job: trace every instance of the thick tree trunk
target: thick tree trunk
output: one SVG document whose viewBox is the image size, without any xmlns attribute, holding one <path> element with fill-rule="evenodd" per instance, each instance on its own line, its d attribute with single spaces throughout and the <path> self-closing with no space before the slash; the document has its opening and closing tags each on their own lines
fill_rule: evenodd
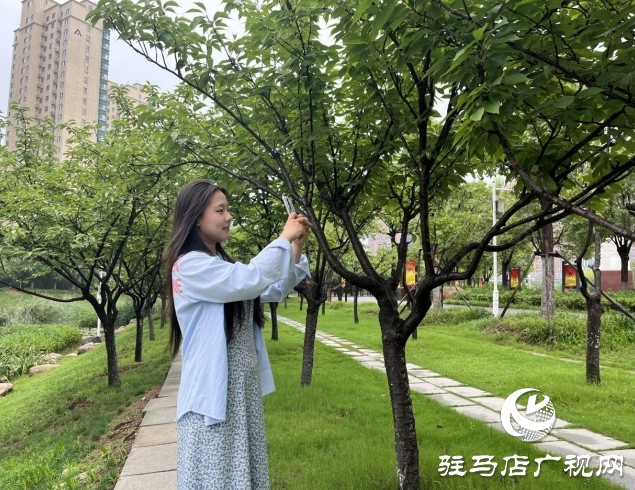
<svg viewBox="0 0 635 490">
<path fill-rule="evenodd" d="M 552 223 L 542 228 L 541 232 L 542 238 L 542 257 L 543 273 L 541 299 L 541 315 L 546 318 L 549 326 L 549 335 L 552 336 L 552 324 L 555 307 L 554 290 L 554 264 L 553 251 L 554 247 L 553 228 Z"/>
<path fill-rule="evenodd" d="M 307 307 L 305 333 L 304 339 L 302 367 L 301 382 L 301 386 L 311 385 L 314 356 L 314 348 L 318 317 L 319 305 L 314 305 L 309 303 Z"/>
<path fill-rule="evenodd" d="M 278 303 L 276 302 L 271 302 L 270 304 L 269 302 L 271 312 L 272 330 L 271 336 L 271 340 L 276 341 L 278 340 L 278 330 L 277 313 Z"/>
<path fill-rule="evenodd" d="M 409 385 L 405 354 L 405 344 L 394 338 L 395 325 L 400 319 L 385 315 L 380 311 L 380 322 L 382 330 L 384 359 L 391 401 L 393 417 L 397 466 L 398 489 L 403 490 L 420 490 L 419 457 L 414 415 Z"/>
<path fill-rule="evenodd" d="M 356 286 L 354 286 L 353 291 L 354 297 L 353 295 L 354 316 L 354 323 L 357 324 L 359 323 L 358 308 L 358 300 L 359 288 Z"/>
<path fill-rule="evenodd" d="M 601 319 L 603 312 L 603 307 L 601 303 L 601 295 L 597 292 L 592 294 L 586 299 L 587 313 L 586 355 L 586 379 L 588 383 L 600 384 L 601 380 L 600 375 L 600 356 L 601 334 Z"/>
<path fill-rule="evenodd" d="M 134 362 L 141 362 L 142 360 L 143 333 L 143 319 L 140 311 L 136 313 L 136 334 L 135 351 Z"/>
<path fill-rule="evenodd" d="M 105 314 L 106 321 L 102 318 L 103 335 L 104 335 L 107 357 L 108 385 L 113 387 L 117 387 L 121 385 L 118 368 L 118 363 L 114 329 L 115 331 L 114 324 Z"/>
<path fill-rule="evenodd" d="M 342 301 L 343 289 L 341 283 L 341 278 L 340 276 L 340 281 L 339 285 L 337 289 L 337 293 L 338 301 Z"/>
</svg>

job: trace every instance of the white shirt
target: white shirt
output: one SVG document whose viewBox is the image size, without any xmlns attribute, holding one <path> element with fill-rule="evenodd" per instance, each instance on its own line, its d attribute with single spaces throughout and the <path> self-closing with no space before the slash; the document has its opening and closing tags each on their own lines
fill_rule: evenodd
<svg viewBox="0 0 635 490">
<path fill-rule="evenodd" d="M 261 303 L 282 301 L 304 277 L 310 276 L 308 260 L 304 254 L 295 265 L 295 253 L 289 241 L 284 238 L 276 238 L 247 264 L 225 262 L 222 258 L 197 251 L 190 252 L 177 259 L 172 270 L 173 294 L 176 313 L 182 334 L 182 373 L 177 399 L 177 415 L 175 421 L 190 410 L 204 415 L 206 426 L 222 422 L 226 419 L 228 369 L 224 311 L 224 303 L 254 299 L 259 296 Z M 253 324 L 254 338 L 259 365 L 263 397 L 275 390 L 273 379 L 262 330 L 254 320 Z"/>
</svg>

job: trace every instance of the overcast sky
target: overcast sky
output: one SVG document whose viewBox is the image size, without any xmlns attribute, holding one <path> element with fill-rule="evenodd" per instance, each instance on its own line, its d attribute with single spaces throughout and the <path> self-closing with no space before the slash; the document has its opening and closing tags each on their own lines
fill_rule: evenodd
<svg viewBox="0 0 635 490">
<path fill-rule="evenodd" d="M 111 38 L 110 52 L 109 79 L 116 83 L 122 84 L 138 82 L 142 84 L 148 81 L 167 91 L 173 89 L 178 81 L 174 76 L 150 63 L 136 53 L 122 41 L 117 40 L 116 33 L 112 33 Z M 20 26 L 21 0 L 0 0 L 3 8 L 0 17 L 0 111 L 5 115 L 8 107 L 11 62 L 14 31 Z M 204 0 L 209 13 L 220 9 L 221 0 Z M 189 9 L 193 4 L 195 0 L 177 0 L 183 11 Z M 239 24 L 231 24 L 232 30 L 240 30 Z M 65 2 L 58 0 L 58 4 Z"/>
</svg>

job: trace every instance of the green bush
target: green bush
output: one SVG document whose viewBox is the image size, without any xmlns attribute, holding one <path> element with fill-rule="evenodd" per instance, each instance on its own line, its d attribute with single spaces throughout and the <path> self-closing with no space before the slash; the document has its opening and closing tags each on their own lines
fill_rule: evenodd
<svg viewBox="0 0 635 490">
<path fill-rule="evenodd" d="M 67 322 L 68 308 L 65 304 L 42 300 L 30 301 L 21 300 L 16 302 L 9 308 L 3 308 L 0 312 L 0 326 L 11 325 L 58 324 Z"/>
<path fill-rule="evenodd" d="M 437 311 L 430 309 L 423 321 L 424 324 L 450 324 L 454 325 L 470 321 L 483 319 L 484 318 L 491 318 L 492 314 L 484 308 L 472 308 L 471 310 L 467 308 L 451 308 L 446 310 Z"/>
<path fill-rule="evenodd" d="M 96 328 L 97 324 L 97 319 L 98 319 L 97 315 L 94 311 L 90 312 L 91 311 L 85 311 L 78 314 L 78 318 L 77 325 L 80 329 L 86 330 L 87 329 Z"/>
<path fill-rule="evenodd" d="M 0 327 L 0 376 L 13 377 L 23 374 L 31 367 L 39 362 L 41 355 L 66 349 L 79 345 L 82 337 L 81 332 L 76 327 L 64 325 L 31 325 L 27 326 L 15 325 Z"/>
<path fill-rule="evenodd" d="M 129 324 L 130 321 L 136 317 L 135 314 L 134 309 L 131 303 L 118 303 L 117 305 L 118 309 L 118 313 L 117 318 L 115 322 L 115 328 L 125 325 Z"/>
<path fill-rule="evenodd" d="M 549 328 L 546 319 L 536 314 L 525 314 L 511 315 L 502 319 L 498 318 L 493 318 L 481 321 L 478 325 L 485 333 L 501 337 L 512 337 L 523 343 L 537 345 L 545 345 L 553 348 L 571 351 L 576 353 L 583 352 L 586 347 L 586 317 L 569 314 L 554 314 L 552 329 L 553 335 L 549 337 Z M 608 312 L 602 316 L 601 331 L 601 348 L 608 352 L 615 352 L 635 345 L 635 323 L 627 319 L 624 315 Z"/>
</svg>

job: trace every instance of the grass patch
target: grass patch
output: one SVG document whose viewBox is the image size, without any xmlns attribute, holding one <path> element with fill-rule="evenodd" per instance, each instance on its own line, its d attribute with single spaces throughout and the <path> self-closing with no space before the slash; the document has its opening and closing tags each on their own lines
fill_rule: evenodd
<svg viewBox="0 0 635 490">
<path fill-rule="evenodd" d="M 396 470 L 392 416 L 385 374 L 365 368 L 355 361 L 317 341 L 312 385 L 308 387 L 300 387 L 303 334 L 281 323 L 279 342 L 267 341 L 277 391 L 264 398 L 272 489 L 303 490 L 384 490 L 396 488 Z M 417 393 L 413 393 L 413 405 L 416 418 L 422 488 L 475 489 L 496 489 L 501 488 L 538 489 L 617 488 L 599 477 L 572 478 L 563 472 L 564 461 L 545 463 L 538 477 L 533 476 L 536 466 L 533 458 L 545 456 L 530 444 L 519 441 L 480 422 L 464 416 Z M 466 470 L 472 467 L 472 455 L 492 455 L 499 465 L 495 476 L 485 477 L 469 472 L 464 476 L 439 476 L 440 455 L 463 456 Z M 514 454 L 527 456 L 530 462 L 526 476 L 501 476 L 505 457 Z M 281 316 L 290 316 L 292 307 L 279 309 Z"/>
<path fill-rule="evenodd" d="M 116 337 L 122 387 L 110 389 L 107 385 L 105 344 L 100 344 L 82 356 L 62 359 L 58 368 L 33 377 L 23 376 L 13 380 L 14 391 L 0 400 L 0 488 L 37 490 L 62 488 L 99 490 L 112 489 L 127 454 L 119 445 L 106 444 L 105 438 L 121 421 L 121 417 L 127 415 L 127 408 L 148 390 L 165 380 L 169 364 L 169 354 L 163 350 L 167 342 L 169 328 L 156 328 L 157 341 L 144 340 L 143 362 L 134 363 L 135 330 L 131 328 Z"/>
<path fill-rule="evenodd" d="M 625 370 L 617 368 L 606 368 L 602 370 L 602 382 L 600 386 L 586 385 L 584 364 L 564 362 L 557 358 L 536 356 L 524 350 L 526 346 L 508 338 L 500 342 L 488 335 L 483 334 L 475 321 L 456 325 L 425 325 L 418 329 L 419 339 L 407 342 L 406 353 L 408 361 L 504 398 L 517 389 L 528 387 L 539 389 L 553 399 L 558 417 L 577 425 L 624 441 L 635 447 L 635 414 L 632 409 L 635 386 L 635 375 Z M 359 345 L 382 351 L 381 338 L 378 320 L 375 315 L 360 315 L 360 324 L 355 324 L 351 313 L 345 310 L 334 311 L 327 307 L 326 314 L 319 316 L 318 329 L 353 341 Z M 305 311 L 299 311 L 297 299 L 293 298 L 288 301 L 289 308 L 279 307 L 278 314 L 299 321 L 305 321 Z M 546 351 L 541 346 L 534 346 L 532 350 L 537 352 Z"/>
</svg>

